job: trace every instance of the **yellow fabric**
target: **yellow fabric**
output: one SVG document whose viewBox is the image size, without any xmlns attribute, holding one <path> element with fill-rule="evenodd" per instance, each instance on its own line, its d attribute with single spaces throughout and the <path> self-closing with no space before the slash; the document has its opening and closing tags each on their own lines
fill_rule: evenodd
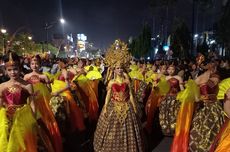
<svg viewBox="0 0 230 152">
<path fill-rule="evenodd" d="M 199 89 L 194 80 L 190 80 L 185 84 L 186 89 L 178 93 L 177 98 L 181 103 L 182 101 L 179 112 L 177 116 L 176 126 L 175 133 L 172 146 L 171 148 L 171 152 L 186 152 L 188 151 L 189 141 L 189 133 L 192 120 L 192 118 L 194 110 L 194 104 L 197 99 L 198 99 L 199 95 Z"/>
<path fill-rule="evenodd" d="M 197 101 L 199 99 L 200 95 L 200 93 L 199 88 L 195 82 L 195 81 L 190 79 L 186 84 L 186 86 L 185 84 L 186 89 L 178 93 L 177 98 L 177 100 L 181 101 L 179 102 L 192 101 Z"/>
<path fill-rule="evenodd" d="M 90 67 L 91 66 L 86 66 L 83 68 L 87 71 L 89 71 Z"/>
<path fill-rule="evenodd" d="M 137 79 L 143 81 L 144 79 L 144 77 L 142 73 L 138 70 L 131 70 L 133 71 L 129 72 L 129 75 L 131 79 Z"/>
<path fill-rule="evenodd" d="M 147 64 L 147 67 L 148 69 L 152 67 L 152 65 L 151 64 Z"/>
<path fill-rule="evenodd" d="M 162 77 L 161 75 L 160 82 L 159 80 L 157 87 L 158 85 L 159 91 L 159 93 L 164 96 L 168 93 L 170 89 L 170 85 L 166 79 L 167 78 L 163 75 Z M 157 76 L 156 74 L 155 76 Z"/>
<path fill-rule="evenodd" d="M 56 121 L 53 113 L 51 109 L 49 104 L 51 97 L 51 95 L 48 89 L 45 84 L 41 83 L 37 83 L 32 85 L 35 93 L 37 94 L 34 101 L 36 107 L 38 110 L 36 111 L 40 113 L 39 114 L 42 120 L 46 126 L 51 135 L 51 139 L 54 146 L 56 152 L 62 152 L 62 144 L 61 135 L 59 130 L 58 125 Z"/>
<path fill-rule="evenodd" d="M 84 83 L 88 81 L 88 79 L 85 75 L 81 74 L 81 75 L 77 77 L 77 76 L 74 77 L 72 81 L 72 82 L 77 81 L 79 83 Z"/>
<path fill-rule="evenodd" d="M 133 71 L 137 71 L 138 70 L 138 66 L 134 64 L 132 65 L 130 65 L 130 69 Z"/>
<path fill-rule="evenodd" d="M 219 91 L 217 97 L 218 100 L 223 100 L 226 92 L 227 92 L 228 89 L 230 89 L 230 78 L 226 78 L 228 79 L 225 79 L 219 83 Z"/>
<path fill-rule="evenodd" d="M 223 133 L 220 140 L 218 145 L 215 151 L 216 152 L 229 152 L 230 150 L 230 123 L 228 123 L 228 125 L 224 132 Z"/>
<path fill-rule="evenodd" d="M 152 75 L 155 73 L 151 70 L 149 71 L 145 74 L 145 81 L 148 85 L 148 83 L 152 83 L 153 79 L 152 80 Z"/>
<path fill-rule="evenodd" d="M 6 115 L 6 109 L 4 108 L 0 108 L 0 151 L 2 152 L 6 152 L 7 148 L 7 143 L 8 145 L 7 141 L 7 137 L 8 133 L 7 135 L 8 129 L 8 121 Z"/>
<path fill-rule="evenodd" d="M 44 74 L 51 80 L 56 79 L 60 76 L 61 72 L 59 71 L 55 74 L 54 75 L 48 72 L 43 72 L 43 74 Z"/>
<path fill-rule="evenodd" d="M 31 107 L 28 104 L 17 110 L 14 115 L 13 122 L 10 133 L 8 133 L 8 121 L 6 115 L 6 110 L 5 108 L 1 108 L 0 113 L 0 119 L 1 123 L 0 128 L 1 133 L 0 144 L 0 151 L 3 152 L 17 152 L 21 151 L 26 152 L 31 152 L 32 149 L 35 152 L 37 151 L 36 140 L 36 121 L 32 113 Z M 6 137 L 9 136 L 9 140 L 7 144 L 7 142 Z M 28 138 L 30 139 L 25 139 Z"/>
<path fill-rule="evenodd" d="M 83 130 L 85 129 L 83 118 L 83 115 L 80 109 L 77 105 L 76 102 L 73 97 L 70 91 L 68 90 L 63 91 L 60 95 L 66 97 L 67 100 L 66 100 L 68 107 L 70 111 L 69 116 L 71 121 L 72 127 L 72 129 L 76 129 Z M 54 80 L 54 82 L 51 86 L 52 90 L 52 92 L 56 92 L 60 90 L 62 88 L 64 88 L 68 85 L 64 82 L 59 80 Z"/>
<path fill-rule="evenodd" d="M 59 80 L 54 80 L 53 84 L 51 84 L 52 93 L 54 93 L 58 91 L 60 91 L 60 89 L 67 87 L 67 83 L 63 81 Z M 62 96 L 66 96 L 65 91 L 61 93 Z"/>
<path fill-rule="evenodd" d="M 91 70 L 93 71 L 89 71 L 86 76 L 88 79 L 93 80 L 97 79 L 101 79 L 102 77 L 101 73 L 97 70 Z"/>
</svg>

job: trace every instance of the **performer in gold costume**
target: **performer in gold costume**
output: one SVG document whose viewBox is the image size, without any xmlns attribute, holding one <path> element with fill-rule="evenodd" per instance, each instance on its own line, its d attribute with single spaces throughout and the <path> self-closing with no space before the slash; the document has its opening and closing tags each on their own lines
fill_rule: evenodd
<svg viewBox="0 0 230 152">
<path fill-rule="evenodd" d="M 136 114 L 137 110 L 136 103 L 134 100 L 132 89 L 130 86 L 130 81 L 128 75 L 123 71 L 128 64 L 131 58 L 127 50 L 127 45 L 119 40 L 116 40 L 114 44 L 108 50 L 105 58 L 108 65 L 114 67 L 114 78 L 108 82 L 107 91 L 106 101 L 99 119 L 95 133 L 94 140 L 94 150 L 97 152 L 103 151 L 116 152 L 125 152 L 129 151 L 136 152 L 140 152 L 144 150 L 143 148 L 142 131 L 141 127 L 140 122 Z"/>
</svg>

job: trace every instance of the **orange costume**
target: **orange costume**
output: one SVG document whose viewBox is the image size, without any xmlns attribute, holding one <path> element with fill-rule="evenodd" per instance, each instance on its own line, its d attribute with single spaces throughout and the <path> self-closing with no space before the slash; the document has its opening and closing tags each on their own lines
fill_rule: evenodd
<svg viewBox="0 0 230 152">
<path fill-rule="evenodd" d="M 27 99 L 30 95 L 28 91 L 18 85 L 14 85 L 5 89 L 2 93 L 3 107 L 0 107 L 0 151 L 3 152 L 37 152 L 38 148 L 37 139 L 38 141 L 37 134 L 42 135 L 40 139 L 42 139 L 45 146 L 44 146 L 47 152 L 54 152 L 52 145 L 47 138 L 42 130 L 39 128 L 31 108 L 29 104 L 27 104 Z"/>
<path fill-rule="evenodd" d="M 34 100 L 35 105 L 38 110 L 38 114 L 42 115 L 41 116 L 41 119 L 46 126 L 47 130 L 48 129 L 52 143 L 53 144 L 55 148 L 55 152 L 63 152 L 61 135 L 59 129 L 53 113 L 49 104 L 50 98 L 51 100 L 51 95 L 46 86 L 43 82 L 43 80 L 39 80 L 41 79 L 36 75 L 32 75 L 27 81 L 33 85 L 34 92 L 36 93 L 35 102 Z"/>
</svg>

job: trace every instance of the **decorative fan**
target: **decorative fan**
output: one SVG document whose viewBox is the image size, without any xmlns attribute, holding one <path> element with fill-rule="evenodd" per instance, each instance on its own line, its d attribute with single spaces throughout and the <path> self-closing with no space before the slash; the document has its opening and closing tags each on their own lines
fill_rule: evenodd
<svg viewBox="0 0 230 152">
<path fill-rule="evenodd" d="M 228 89 L 230 89 L 230 78 L 226 78 L 228 79 L 224 79 L 224 80 L 220 82 L 219 87 L 219 91 L 217 97 L 218 100 L 223 100 L 225 97 L 225 95 Z"/>
</svg>

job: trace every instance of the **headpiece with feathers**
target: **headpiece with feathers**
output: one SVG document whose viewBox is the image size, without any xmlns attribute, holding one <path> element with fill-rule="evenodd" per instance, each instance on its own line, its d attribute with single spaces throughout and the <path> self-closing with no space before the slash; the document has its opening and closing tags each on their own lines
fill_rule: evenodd
<svg viewBox="0 0 230 152">
<path fill-rule="evenodd" d="M 128 51 L 127 44 L 126 44 L 120 40 L 118 39 L 119 40 L 115 40 L 115 41 L 110 47 L 107 51 L 105 55 L 105 62 L 108 66 L 112 67 L 117 66 L 117 65 L 122 66 L 126 68 L 128 67 L 131 59 L 131 56 L 129 52 Z"/>
</svg>

